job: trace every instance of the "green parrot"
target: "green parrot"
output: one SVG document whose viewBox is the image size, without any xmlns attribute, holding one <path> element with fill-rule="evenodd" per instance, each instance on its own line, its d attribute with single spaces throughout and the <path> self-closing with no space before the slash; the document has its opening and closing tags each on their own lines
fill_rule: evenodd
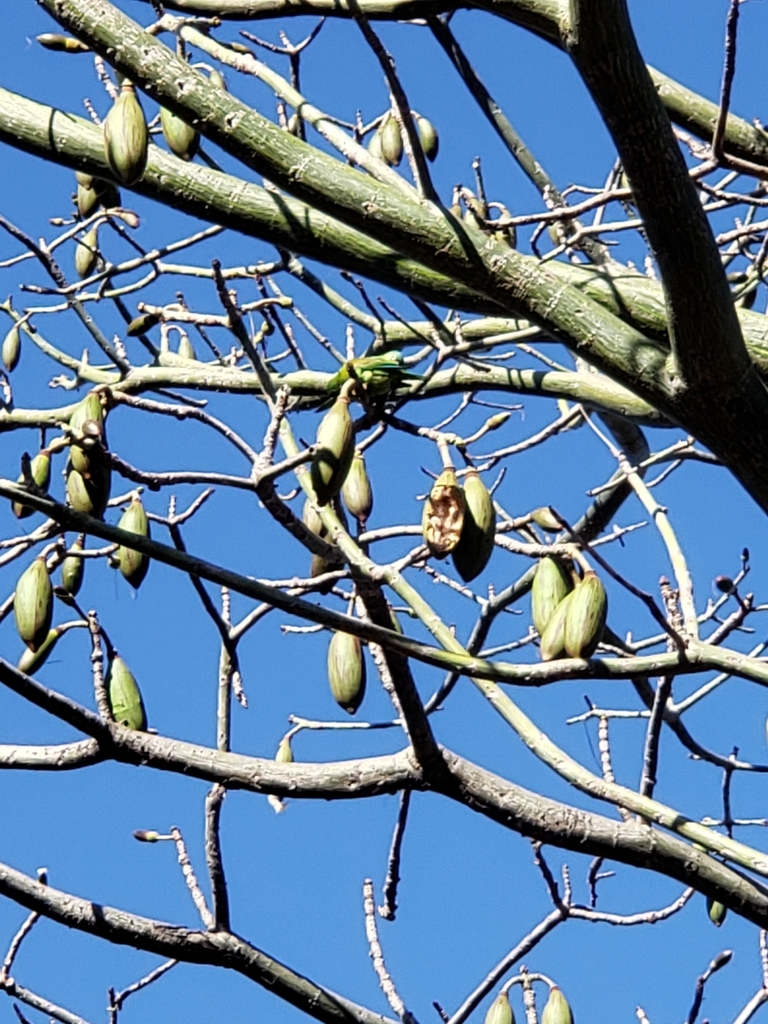
<svg viewBox="0 0 768 1024">
<path fill-rule="evenodd" d="M 424 380 L 423 376 L 404 369 L 402 352 L 395 350 L 374 356 L 363 356 L 345 362 L 337 373 L 329 380 L 327 387 L 330 392 L 337 393 L 346 382 L 354 377 L 364 385 L 370 395 L 383 395 L 388 393 L 405 380 Z"/>
</svg>

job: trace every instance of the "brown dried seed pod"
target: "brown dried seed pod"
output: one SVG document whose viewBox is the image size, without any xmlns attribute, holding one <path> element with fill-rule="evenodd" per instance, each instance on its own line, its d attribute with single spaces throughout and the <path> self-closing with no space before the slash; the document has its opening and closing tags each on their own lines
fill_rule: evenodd
<svg viewBox="0 0 768 1024">
<path fill-rule="evenodd" d="M 360 640 L 353 635 L 341 632 L 334 632 L 329 645 L 327 660 L 328 677 L 332 694 L 339 705 L 350 714 L 355 714 L 364 697 L 366 682 L 366 668 Z"/>
<path fill-rule="evenodd" d="M 422 529 L 424 540 L 433 555 L 441 560 L 453 551 L 459 542 L 465 514 L 465 499 L 453 468 L 445 468 L 436 481 L 424 504 L 422 519 Z"/>
</svg>

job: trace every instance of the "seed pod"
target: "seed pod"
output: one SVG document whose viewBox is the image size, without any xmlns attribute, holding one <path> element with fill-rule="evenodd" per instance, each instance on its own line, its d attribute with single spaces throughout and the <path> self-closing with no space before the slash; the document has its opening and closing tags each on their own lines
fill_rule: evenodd
<svg viewBox="0 0 768 1024">
<path fill-rule="evenodd" d="M 454 565 L 464 582 L 469 582 L 481 573 L 488 563 L 493 552 L 495 536 L 495 513 L 491 496 L 476 470 L 470 469 L 465 478 L 463 489 L 465 504 L 465 513 L 459 541 L 452 553 Z"/>
<path fill-rule="evenodd" d="M 109 664 L 106 680 L 106 684 L 109 703 L 115 722 L 133 730 L 146 731 L 147 721 L 143 700 L 135 678 L 122 658 L 116 653 Z"/>
<path fill-rule="evenodd" d="M 395 117 L 389 113 L 381 128 L 381 154 L 386 163 L 392 166 L 396 166 L 401 162 L 403 151 L 403 144 L 399 125 Z"/>
<path fill-rule="evenodd" d="M 171 151 L 177 156 L 186 161 L 191 161 L 196 154 L 200 143 L 199 133 L 185 121 L 164 107 L 160 107 L 160 119 L 163 135 Z"/>
<path fill-rule="evenodd" d="M 160 838 L 160 834 L 153 830 L 136 830 L 132 833 L 135 839 L 141 842 L 153 843 L 158 841 Z"/>
<path fill-rule="evenodd" d="M 562 530 L 562 526 L 554 516 L 550 508 L 546 506 L 535 509 L 530 515 L 534 523 L 546 531 L 555 533 Z"/>
<path fill-rule="evenodd" d="M 358 449 L 354 454 L 349 470 L 342 486 L 342 495 L 348 510 L 363 527 L 371 513 L 373 504 L 373 495 L 362 452 Z"/>
<path fill-rule="evenodd" d="M 70 596 L 75 597 L 79 591 L 82 584 L 84 572 L 84 559 L 73 553 L 64 558 L 61 569 L 61 585 Z M 71 545 L 71 551 L 81 551 L 84 545 L 85 535 L 81 534 Z"/>
<path fill-rule="evenodd" d="M 90 52 L 88 46 L 76 38 L 54 33 L 44 33 L 36 37 L 37 42 L 45 48 L 56 52 L 79 53 Z"/>
<path fill-rule="evenodd" d="M 87 187 L 77 184 L 76 202 L 80 218 L 84 220 L 97 210 L 100 200 L 99 195 L 93 187 Z"/>
<path fill-rule="evenodd" d="M 719 928 L 725 920 L 727 913 L 727 907 L 723 904 L 715 900 L 711 897 L 707 897 L 707 912 L 710 919 L 715 926 Z"/>
<path fill-rule="evenodd" d="M 423 152 L 430 162 L 435 161 L 439 148 L 439 137 L 437 131 L 430 121 L 426 118 L 421 116 L 416 116 L 416 126 Z"/>
<path fill-rule="evenodd" d="M 5 336 L 2 346 L 1 354 L 3 364 L 8 372 L 13 372 L 19 361 L 21 349 L 20 329 L 15 323 Z"/>
<path fill-rule="evenodd" d="M 76 272 L 81 279 L 89 277 L 95 269 L 98 261 L 98 227 L 94 225 L 77 243 L 74 260 Z"/>
<path fill-rule="evenodd" d="M 294 759 L 289 736 L 284 736 L 281 740 L 276 751 L 275 760 L 278 763 L 292 763 Z"/>
<path fill-rule="evenodd" d="M 189 338 L 186 334 L 183 334 L 180 339 L 178 347 L 178 355 L 183 358 L 191 360 L 196 360 L 196 356 L 194 348 Z"/>
<path fill-rule="evenodd" d="M 366 682 L 366 668 L 360 640 L 353 635 L 341 632 L 334 632 L 328 648 L 327 665 L 330 688 L 334 698 L 341 707 L 350 714 L 354 714 L 363 700 Z"/>
<path fill-rule="evenodd" d="M 368 152 L 377 159 L 383 160 L 382 147 L 382 135 L 381 128 L 379 128 L 372 135 L 367 145 Z"/>
<path fill-rule="evenodd" d="M 326 531 L 319 514 L 310 498 L 306 498 L 304 504 L 302 516 L 302 520 L 307 529 L 321 537 L 325 536 Z"/>
<path fill-rule="evenodd" d="M 129 323 L 126 329 L 126 336 L 135 337 L 143 334 L 161 322 L 161 318 L 159 314 L 155 313 L 144 313 L 137 316 Z"/>
<path fill-rule="evenodd" d="M 50 484 L 51 468 L 50 452 L 46 449 L 42 449 L 30 462 L 29 469 L 32 481 L 41 492 L 46 492 Z M 33 515 L 34 509 L 20 502 L 13 501 L 12 510 L 15 516 L 20 519 Z M 26 481 L 23 472 L 17 479 L 18 484 L 22 484 Z"/>
<path fill-rule="evenodd" d="M 108 464 L 100 463 L 96 466 L 92 465 L 88 478 L 70 466 L 67 474 L 66 485 L 67 497 L 70 505 L 75 511 L 98 518 L 102 518 L 109 499 L 111 480 L 111 470 Z"/>
<path fill-rule="evenodd" d="M 144 114 L 131 82 L 124 79 L 119 95 L 105 119 L 103 127 L 106 159 L 112 173 L 120 184 L 131 186 L 141 179 L 146 165 L 148 145 L 148 131 Z"/>
<path fill-rule="evenodd" d="M 540 643 L 540 653 L 543 661 L 550 661 L 561 657 L 564 651 L 564 637 L 566 614 L 575 591 L 570 591 L 560 602 L 551 616 L 541 636 Z"/>
<path fill-rule="evenodd" d="M 37 651 L 49 633 L 53 611 L 53 590 L 44 557 L 38 557 L 31 563 L 18 579 L 14 599 L 14 611 L 17 630 L 21 639 L 33 652 Z"/>
<path fill-rule="evenodd" d="M 570 1007 L 560 988 L 554 985 L 550 991 L 549 997 L 542 1012 L 541 1019 L 541 1024 L 573 1024 L 573 1019 Z"/>
<path fill-rule="evenodd" d="M 714 583 L 716 587 L 721 593 L 728 594 L 732 594 L 736 588 L 734 582 L 730 577 L 724 575 L 720 575 L 715 578 Z"/>
<path fill-rule="evenodd" d="M 131 548 L 120 545 L 115 556 L 121 573 L 134 589 L 138 589 L 145 577 L 149 567 L 150 560 L 148 556 Z M 118 527 L 137 534 L 143 537 L 150 537 L 149 523 L 142 503 L 139 498 L 135 497 L 119 521 Z"/>
<path fill-rule="evenodd" d="M 496 998 L 490 1006 L 486 1014 L 484 1024 L 515 1024 L 515 1017 L 506 992 L 501 992 Z"/>
<path fill-rule="evenodd" d="M 227 86 L 223 75 L 217 69 L 213 69 L 210 73 L 209 78 L 210 82 L 225 92 L 227 91 Z"/>
<path fill-rule="evenodd" d="M 45 638 L 35 652 L 26 647 L 17 665 L 18 670 L 28 675 L 32 674 L 42 667 L 48 658 L 63 631 L 61 627 L 51 628 Z"/>
<path fill-rule="evenodd" d="M 422 529 L 424 540 L 435 557 L 441 560 L 454 550 L 459 542 L 465 515 L 465 501 L 462 489 L 458 484 L 454 468 L 446 468 L 436 480 L 425 502 L 422 517 Z"/>
<path fill-rule="evenodd" d="M 604 586 L 596 574 L 591 570 L 586 572 L 583 578 L 573 591 L 573 597 L 568 608 L 565 621 L 563 642 L 566 653 L 572 658 L 589 658 L 594 652 L 602 635 L 607 613 L 607 597 Z"/>
<path fill-rule="evenodd" d="M 540 636 L 543 634 L 554 612 L 562 600 L 573 588 L 573 584 L 569 574 L 565 570 L 562 562 L 552 557 L 546 557 L 539 560 L 531 591 L 531 607 L 533 624 Z"/>
<path fill-rule="evenodd" d="M 301 119 L 298 114 L 294 112 L 288 119 L 286 126 L 287 133 L 294 135 L 292 136 L 300 137 L 301 127 Z"/>
<path fill-rule="evenodd" d="M 340 395 L 320 423 L 316 437 L 316 443 L 318 447 L 311 466 L 311 480 L 319 505 L 324 506 L 339 492 L 349 469 L 354 453 L 354 429 L 349 409 L 349 401 L 344 395 Z"/>
</svg>

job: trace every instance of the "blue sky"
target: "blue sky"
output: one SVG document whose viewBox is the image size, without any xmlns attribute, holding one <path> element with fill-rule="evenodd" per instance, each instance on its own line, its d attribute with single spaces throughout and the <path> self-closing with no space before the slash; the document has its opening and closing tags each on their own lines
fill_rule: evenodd
<svg viewBox="0 0 768 1024">
<path fill-rule="evenodd" d="M 380 1012 L 389 1012 L 371 969 L 363 929 L 361 885 L 369 875 L 381 887 L 397 798 L 331 804 L 295 801 L 278 817 L 261 796 L 231 792 L 225 802 L 222 831 L 235 931 L 298 971 Z M 505 953 L 551 908 L 527 841 L 435 795 L 415 795 L 406 839 L 397 922 L 379 926 L 390 973 L 421 1024 L 434 1021 L 433 999 L 452 1011 Z M 0 839 L 0 860 L 29 873 L 46 864 L 53 885 L 99 902 L 198 928 L 171 844 L 140 845 L 130 835 L 137 828 L 181 827 L 202 876 L 204 783 L 124 766 L 105 765 L 75 773 L 2 774 L 6 824 Z M 703 897 L 696 897 L 683 913 L 660 926 L 629 929 L 571 921 L 550 935 L 525 961 L 561 984 L 582 1023 L 632 1020 L 640 1003 L 654 1024 L 685 1018 L 696 978 L 723 947 L 737 951 L 732 964 L 709 983 L 703 1014 L 713 1020 L 731 1020 L 760 982 L 756 928 L 731 915 L 719 932 L 707 921 Z M 214 745 L 217 637 L 188 581 L 155 563 L 137 595 L 102 561 L 88 566 L 84 594 L 141 683 L 152 726 L 163 734 Z M 615 157 L 610 141 L 566 56 L 520 30 L 476 12 L 461 11 L 452 26 L 489 88 L 557 184 L 601 185 Z M 480 154 L 489 195 L 517 212 L 540 209 L 537 195 L 474 109 L 426 28 L 385 24 L 380 31 L 396 60 L 412 106 L 435 122 L 442 141 L 433 176 L 444 199 L 457 182 L 472 185 L 471 160 Z M 250 709 L 233 711 L 233 749 L 272 757 L 291 713 L 325 721 L 338 718 L 324 678 L 327 634 L 285 635 L 286 617 L 273 612 L 248 635 L 240 649 Z M 680 535 L 703 611 L 718 573 L 735 574 L 743 547 L 749 547 L 753 570 L 746 587 L 762 599 L 767 581 L 763 515 L 724 471 L 690 464 L 657 491 Z M 149 954 L 108 946 L 42 921 L 23 946 L 13 972 L 19 981 L 91 1021 L 103 1020 L 107 986 L 125 987 L 159 962 Z M 646 60 L 714 100 L 719 90 L 726 3 L 713 0 L 643 0 L 629 5 Z M 233 973 L 183 965 L 127 1003 L 124 1020 L 296 1022 L 299 1013 Z M 308 556 L 283 536 L 249 494 L 219 492 L 184 531 L 188 549 L 241 572 L 267 578 L 306 573 Z M 0 38 L 0 85 L 82 115 L 86 95 L 103 117 L 110 105 L 88 59 L 41 51 L 33 37 L 55 26 L 31 0 L 18 0 Z M 511 460 L 498 498 L 515 516 L 548 502 L 575 519 L 588 501 L 584 493 L 612 474 L 612 458 L 584 428 Z M 434 720 L 440 742 L 520 784 L 581 807 L 588 802 L 539 764 L 464 680 Z M 328 22 L 302 65 L 302 90 L 316 105 L 344 119 L 381 114 L 388 102 L 380 71 L 349 24 Z M 243 473 L 245 462 L 209 431 L 120 409 L 109 418 L 111 448 L 143 468 L 197 468 Z M 34 237 L 53 235 L 48 217 L 69 215 L 73 174 L 6 147 L 0 151 L 1 211 Z M 400 436 L 374 448 L 369 459 L 376 501 L 372 524 L 417 522 L 428 479 L 419 467 L 439 468 L 433 444 Z M 519 694 L 520 705 L 590 770 L 597 770 L 595 729 L 564 722 L 584 710 L 584 695 L 605 707 L 638 707 L 628 683 L 569 683 Z M 691 714 L 689 724 L 702 744 L 755 761 L 765 760 L 765 697 L 756 686 L 733 680 Z M 695 763 L 665 734 L 658 797 L 694 817 L 719 814 L 721 773 Z M 764 60 L 768 14 L 763 4 L 742 7 L 739 59 L 732 108 L 746 119 L 766 118 Z M 302 733 L 294 744 L 297 760 L 333 760 L 398 750 L 403 738 L 395 731 Z M 601 890 L 601 909 L 629 913 L 661 907 L 681 891 L 672 881 L 620 868 Z M 613 565 L 653 593 L 660 574 L 671 571 L 658 536 L 648 527 L 609 549 Z M 68 728 L 0 691 L 0 742 L 61 742 L 75 737 Z M 39 678 L 89 706 L 92 700 L 87 637 L 74 630 Z M 27 345 L 12 382 L 17 406 L 51 406 L 67 400 L 49 387 L 52 365 Z M 129 199 L 143 220 L 137 237 L 144 246 L 188 235 L 198 224 L 137 197 Z M 204 267 L 217 254 L 225 265 L 273 258 L 270 246 L 229 233 L 183 257 Z M 254 400 L 211 395 L 209 408 L 258 446 L 267 420 Z M 614 766 L 619 782 L 638 784 L 643 726 L 631 720 L 613 728 Z M 413 581 L 464 639 L 472 625 L 470 604 L 418 574 Z M 553 417 L 550 404 L 529 400 L 483 450 L 522 439 Z M 612 629 L 655 632 L 647 613 L 614 586 L 610 590 Z M 0 271 L 0 299 L 12 293 L 16 309 L 42 300 L 19 290 L 20 282 L 43 284 L 43 273 L 30 263 Z M 217 309 L 212 286 L 185 281 L 155 283 L 146 299 L 170 302 L 177 286 L 197 308 Z M 287 282 L 300 305 L 341 349 L 345 325 L 297 284 Z M 752 818 L 764 813 L 765 783 L 755 776 L 734 781 L 734 813 Z M 46 318 L 49 338 L 75 356 L 88 341 L 73 317 Z M 499 550 L 479 582 L 501 589 L 523 570 L 521 560 Z M 21 452 L 36 445 L 33 433 L 0 436 L 3 476 L 15 477 Z M 266 89 L 228 75 L 231 90 L 271 117 L 275 106 Z M 502 644 L 526 633 L 528 601 L 496 627 L 490 641 Z M 392 718 L 385 693 L 372 684 L 358 717 L 375 722 Z M 281 27 L 296 41 L 315 23 L 307 18 L 250 27 L 274 42 Z M 550 864 L 568 863 L 582 900 L 588 858 L 549 850 Z M 22 922 L 24 910 L 0 902 L 0 950 Z M 16 661 L 21 646 L 10 618 L 0 625 L 1 656 Z M 418 665 L 415 677 L 425 697 L 440 684 L 439 672 Z M 433 424 L 454 405 L 446 400 L 412 415 Z M 638 504 L 628 503 L 617 519 L 621 526 L 646 519 Z M 99 322 L 109 335 L 121 327 L 113 309 L 98 309 Z M 373 285 L 408 318 L 417 315 L 406 299 Z M 20 567 L 3 567 L 0 600 L 12 590 Z M 733 640 L 744 650 L 763 637 L 762 617 L 754 616 L 755 634 Z M 376 558 L 396 558 L 408 540 L 377 547 Z M 649 431 L 653 449 L 672 443 L 674 431 Z M 296 433 L 311 440 L 317 417 L 303 415 Z M 168 494 L 149 494 L 147 508 L 164 515 Z M 147 20 L 146 4 L 123 1 L 123 10 Z M 0 261 L 18 252 L 17 242 L 1 237 Z M 740 832 L 744 841 L 765 846 L 762 829 Z M 111 259 L 128 252 L 116 237 L 107 237 Z M 9 1000 L 0 1003 L 0 1024 L 16 1020 Z M 328 269 L 327 279 L 352 299 L 355 292 Z M 181 507 L 201 490 L 187 486 L 178 492 Z M 314 347 L 312 362 L 328 370 L 331 362 Z M 3 537 L 19 528 L 3 510 Z M 62 495 L 59 459 L 51 490 Z M 697 684 L 680 678 L 677 698 Z M 241 299 L 255 298 L 253 287 L 241 284 Z M 250 607 L 235 597 L 235 618 Z M 72 275 L 72 248 L 61 259 Z M 461 421 L 477 426 L 485 411 Z M 628 242 L 624 258 L 638 258 Z"/>
</svg>

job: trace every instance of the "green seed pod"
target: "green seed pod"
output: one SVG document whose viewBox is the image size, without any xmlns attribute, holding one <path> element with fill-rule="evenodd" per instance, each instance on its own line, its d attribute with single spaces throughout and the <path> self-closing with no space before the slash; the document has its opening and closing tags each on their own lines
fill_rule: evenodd
<svg viewBox="0 0 768 1024">
<path fill-rule="evenodd" d="M 42 667 L 48 658 L 63 631 L 61 627 L 51 628 L 45 638 L 35 652 L 26 647 L 17 665 L 18 670 L 28 675 L 32 674 Z"/>
<path fill-rule="evenodd" d="M 103 127 L 106 159 L 112 173 L 118 182 L 130 187 L 142 178 L 146 164 L 148 147 L 148 131 L 144 114 L 131 82 L 124 80 L 119 95 L 105 119 Z"/>
<path fill-rule="evenodd" d="M 501 992 L 492 1003 L 486 1014 L 484 1024 L 515 1024 L 515 1017 L 506 992 Z"/>
<path fill-rule="evenodd" d="M 568 608 L 565 622 L 563 643 L 567 655 L 574 658 L 589 658 L 594 652 L 602 636 L 607 614 L 607 596 L 603 584 L 592 570 L 586 572 L 583 578 L 573 591 L 573 597 Z"/>
<path fill-rule="evenodd" d="M 14 599 L 14 611 L 17 630 L 21 639 L 35 653 L 49 634 L 53 611 L 53 591 L 44 556 L 33 561 L 18 579 Z"/>
<path fill-rule="evenodd" d="M 79 53 L 83 53 L 90 52 L 89 47 L 76 38 L 54 33 L 44 33 L 36 37 L 37 42 L 45 48 L 56 52 Z"/>
<path fill-rule="evenodd" d="M 79 591 L 82 584 L 84 572 L 84 559 L 75 554 L 71 554 L 66 556 L 62 563 L 61 572 L 61 584 L 63 588 L 70 596 L 75 597 Z M 71 551 L 83 551 L 85 535 L 81 534 L 71 545 Z"/>
<path fill-rule="evenodd" d="M 338 493 L 348 472 L 354 453 L 354 428 L 349 409 L 349 401 L 344 395 L 340 395 L 320 423 L 316 437 L 317 451 L 311 464 L 311 480 L 319 505 L 324 506 Z"/>
<path fill-rule="evenodd" d="M 540 653 L 543 661 L 550 661 L 561 657 L 564 652 L 564 638 L 565 624 L 567 612 L 575 591 L 570 591 L 560 602 L 551 616 L 541 636 L 540 643 Z"/>
<path fill-rule="evenodd" d="M 277 749 L 275 757 L 275 761 L 278 763 L 292 763 L 294 759 L 289 736 L 284 736 L 281 740 Z"/>
<path fill-rule="evenodd" d="M 298 114 L 294 112 L 289 118 L 286 125 L 287 132 L 297 137 L 300 137 L 301 125 L 301 119 Z"/>
<path fill-rule="evenodd" d="M 75 408 L 70 416 L 69 425 L 73 430 L 82 431 L 83 425 L 87 420 L 95 420 L 99 425 L 103 426 L 104 420 L 104 411 L 99 392 L 94 390 L 89 392 Z"/>
<path fill-rule="evenodd" d="M 115 722 L 134 730 L 145 731 L 147 726 L 146 713 L 142 697 L 135 678 L 122 658 L 115 654 L 109 664 L 106 680 L 106 684 L 109 703 Z"/>
<path fill-rule="evenodd" d="M 33 482 L 41 492 L 47 492 L 50 483 L 51 471 L 51 463 L 50 454 L 47 449 L 42 449 L 30 462 L 30 474 Z M 12 510 L 15 516 L 20 519 L 33 515 L 34 509 L 19 502 L 12 502 Z M 18 484 L 23 484 L 25 480 L 23 472 L 17 479 Z"/>
<path fill-rule="evenodd" d="M 76 272 L 81 279 L 89 277 L 95 269 L 98 261 L 98 227 L 94 225 L 77 243 L 74 260 Z"/>
<path fill-rule="evenodd" d="M 472 469 L 466 474 L 463 487 L 465 503 L 465 515 L 458 544 L 453 551 L 453 563 L 464 582 L 469 582 L 481 573 L 488 563 L 493 552 L 495 536 L 495 512 L 491 496 L 476 470 Z"/>
<path fill-rule="evenodd" d="M 362 452 L 358 449 L 354 454 L 349 470 L 342 486 L 342 495 L 349 512 L 363 526 L 369 517 L 373 507 L 373 495 Z"/>
<path fill-rule="evenodd" d="M 531 607 L 533 624 L 540 636 L 543 634 L 554 612 L 562 600 L 573 588 L 572 581 L 562 562 L 552 557 L 545 557 L 539 561 L 531 590 Z"/>
<path fill-rule="evenodd" d="M 368 152 L 377 159 L 383 160 L 382 145 L 382 135 L 381 128 L 378 128 L 372 135 L 367 145 Z"/>
<path fill-rule="evenodd" d="M 20 329 L 15 323 L 5 336 L 2 346 L 1 354 L 3 364 L 8 372 L 13 372 L 19 361 L 21 349 Z"/>
<path fill-rule="evenodd" d="M 194 348 L 189 338 L 186 334 L 183 334 L 180 339 L 178 347 L 178 355 L 185 359 L 196 360 L 196 356 Z"/>
<path fill-rule="evenodd" d="M 400 163 L 403 153 L 403 144 L 399 126 L 395 117 L 389 113 L 381 128 L 381 150 L 382 156 L 386 163 L 392 166 L 396 166 Z"/>
<path fill-rule="evenodd" d="M 707 912 L 710 919 L 715 926 L 719 928 L 723 923 L 727 914 L 727 907 L 723 904 L 715 900 L 711 897 L 707 897 Z"/>
<path fill-rule="evenodd" d="M 544 530 L 548 532 L 556 533 L 561 531 L 562 527 L 551 511 L 550 507 L 544 507 L 536 508 L 530 515 L 534 523 Z"/>
<path fill-rule="evenodd" d="M 77 184 L 81 185 L 86 188 L 94 188 L 97 179 L 92 175 L 82 171 L 76 171 L 75 174 Z"/>
<path fill-rule="evenodd" d="M 430 162 L 434 161 L 437 156 L 439 148 L 439 137 L 437 131 L 430 121 L 426 118 L 421 116 L 416 116 L 416 125 L 420 141 L 424 154 Z"/>
<path fill-rule="evenodd" d="M 434 556 L 439 559 L 444 558 L 455 549 L 459 542 L 465 516 L 465 502 L 463 489 L 459 486 L 454 468 L 446 468 L 436 480 L 424 504 L 422 519 L 422 531 L 425 542 Z"/>
<path fill-rule="evenodd" d="M 217 69 L 213 69 L 210 73 L 209 78 L 210 82 L 225 92 L 227 91 L 227 86 L 223 75 Z"/>
<path fill-rule="evenodd" d="M 554 985 L 550 991 L 548 1000 L 542 1012 L 541 1019 L 541 1024 L 573 1024 L 573 1019 L 570 1007 L 560 988 Z"/>
<path fill-rule="evenodd" d="M 66 484 L 67 496 L 70 506 L 76 511 L 102 519 L 109 498 L 111 482 L 111 471 L 109 464 L 100 463 L 91 466 L 90 472 L 87 478 L 72 467 L 68 469 Z"/>
<path fill-rule="evenodd" d="M 366 682 L 366 668 L 360 640 L 353 635 L 341 632 L 334 632 L 328 650 L 327 665 L 330 688 L 334 698 L 341 707 L 350 714 L 355 714 L 364 697 Z"/>
<path fill-rule="evenodd" d="M 149 567 L 149 556 L 128 547 L 120 546 L 117 551 L 116 556 L 117 563 L 121 573 L 134 589 L 138 589 L 145 577 Z M 123 514 L 119 522 L 118 527 L 145 537 L 150 537 L 150 530 L 146 512 L 139 498 L 135 497 L 128 508 Z"/>
<path fill-rule="evenodd" d="M 100 196 L 94 188 L 82 186 L 78 182 L 76 196 L 76 202 L 78 211 L 80 218 L 84 220 L 97 210 L 100 202 Z"/>
<path fill-rule="evenodd" d="M 145 313 L 137 316 L 129 323 L 126 329 L 126 336 L 135 337 L 145 333 L 161 322 L 161 317 L 155 313 Z"/>
<path fill-rule="evenodd" d="M 186 161 L 191 161 L 196 154 L 200 143 L 199 133 L 182 119 L 164 107 L 160 107 L 160 119 L 163 135 L 171 151 L 177 156 Z"/>
</svg>

